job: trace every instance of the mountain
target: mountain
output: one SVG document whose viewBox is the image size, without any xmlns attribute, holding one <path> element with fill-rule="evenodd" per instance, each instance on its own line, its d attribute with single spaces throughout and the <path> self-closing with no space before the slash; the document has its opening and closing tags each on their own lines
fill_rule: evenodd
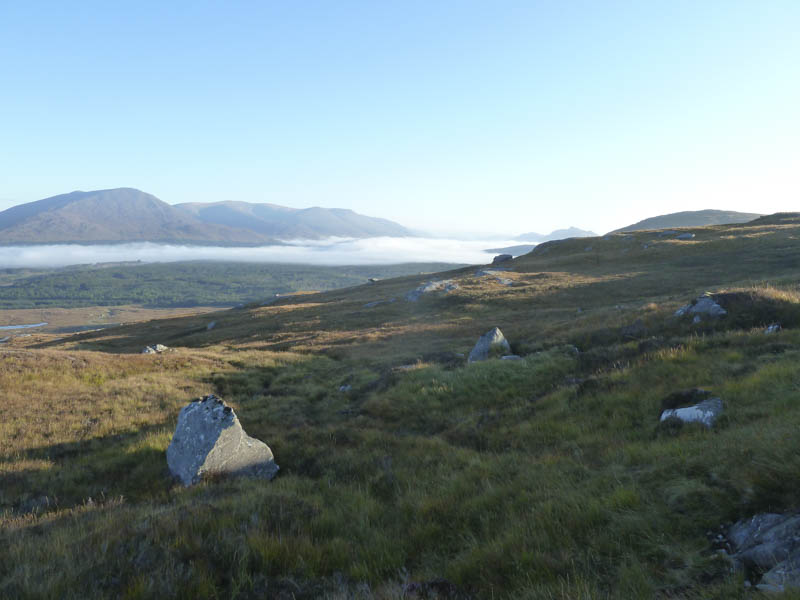
<svg viewBox="0 0 800 600">
<path fill-rule="evenodd" d="M 250 231 L 221 226 L 210 226 L 160 200 L 154 196 L 132 188 L 118 188 L 86 192 L 78 191 L 12 207 L 0 213 L 0 243 L 55 243 L 74 242 L 81 243 L 149 241 L 162 242 L 262 243 L 268 240 Z"/>
<path fill-rule="evenodd" d="M 250 204 L 242 202 L 226 202 L 206 204 L 195 203 L 172 206 L 147 193 L 130 187 L 86 192 L 76 191 L 13 207 L 0 213 L 0 244 L 29 243 L 112 243 L 144 241 L 251 245 L 277 243 L 279 239 L 296 238 L 400 236 L 409 234 L 407 230 L 394 222 L 360 215 L 349 210 L 316 208 L 296 209 L 266 204 Z"/>
<path fill-rule="evenodd" d="M 555 230 L 549 234 L 541 234 L 533 232 L 526 233 L 513 238 L 518 241 L 533 242 L 539 243 L 541 242 L 580 237 L 597 237 L 598 234 L 591 231 L 584 230 L 574 227 Z"/>
<path fill-rule="evenodd" d="M 686 211 L 668 214 L 649 218 L 616 230 L 610 233 L 643 230 L 653 230 L 670 228 L 691 227 L 744 223 L 762 216 L 761 214 L 718 210 L 702 210 L 698 211 Z"/>
<path fill-rule="evenodd" d="M 389 220 L 365 216 L 346 209 L 313 207 L 305 209 L 297 209 L 277 205 L 230 201 L 211 203 L 190 203 L 176 204 L 175 208 L 207 224 L 214 225 L 224 225 L 248 230 L 263 235 L 283 239 L 311 239 L 329 237 L 354 237 L 359 238 L 383 236 L 401 237 L 410 235 L 409 230 Z"/>
</svg>

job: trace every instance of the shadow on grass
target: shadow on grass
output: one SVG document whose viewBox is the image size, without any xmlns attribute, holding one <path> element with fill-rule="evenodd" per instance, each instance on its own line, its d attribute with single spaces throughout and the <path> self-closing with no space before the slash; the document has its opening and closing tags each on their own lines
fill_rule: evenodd
<svg viewBox="0 0 800 600">
<path fill-rule="evenodd" d="M 172 479 L 167 468 L 164 450 L 158 447 L 152 435 L 164 431 L 168 426 L 165 422 L 143 427 L 135 433 L 118 434 L 71 442 L 60 443 L 32 448 L 22 452 L 18 459 L 0 458 L 0 507 L 9 508 L 18 513 L 32 512 L 72 506 L 83 503 L 89 498 L 124 496 L 136 500 L 161 496 L 172 486 Z M 50 462 L 52 466 L 39 469 L 27 468 L 15 469 L 15 464 L 28 460 Z"/>
</svg>

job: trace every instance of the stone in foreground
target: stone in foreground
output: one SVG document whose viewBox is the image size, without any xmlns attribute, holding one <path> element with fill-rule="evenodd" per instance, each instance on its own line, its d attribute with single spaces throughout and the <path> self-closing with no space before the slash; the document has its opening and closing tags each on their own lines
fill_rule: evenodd
<svg viewBox="0 0 800 600">
<path fill-rule="evenodd" d="M 493 348 L 499 349 L 503 355 L 511 355 L 511 350 L 510 345 L 498 327 L 494 327 L 488 332 L 480 337 L 478 341 L 470 353 L 468 358 L 468 362 L 484 361 L 488 359 Z"/>
<path fill-rule="evenodd" d="M 271 480 L 279 470 L 271 450 L 265 443 L 246 434 L 232 408 L 214 395 L 209 395 L 192 402 L 181 410 L 175 432 L 167 451 L 167 462 L 171 473 L 187 486 L 198 482 L 207 474 L 243 475 Z"/>
</svg>

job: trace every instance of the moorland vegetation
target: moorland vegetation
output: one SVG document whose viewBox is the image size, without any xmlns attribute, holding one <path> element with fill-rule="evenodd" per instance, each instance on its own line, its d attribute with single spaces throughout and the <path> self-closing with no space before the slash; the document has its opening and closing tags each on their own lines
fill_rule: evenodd
<svg viewBox="0 0 800 600">
<path fill-rule="evenodd" d="M 778 215 L 747 224 L 697 228 L 689 241 L 654 231 L 551 242 L 504 265 L 503 280 L 467 267 L 436 276 L 459 285 L 407 302 L 404 295 L 432 278 L 412 275 L 344 290 L 290 297 L 266 306 L 257 303 L 207 316 L 161 320 L 1 349 L 0 377 L 5 407 L 0 429 L 0 596 L 20 598 L 319 598 L 401 598 L 443 590 L 443 597 L 560 599 L 748 598 L 756 595 L 713 547 L 711 536 L 727 523 L 764 511 L 797 510 L 800 473 L 797 432 L 800 425 L 800 215 Z M 213 392 L 234 406 L 248 434 L 268 442 L 282 468 L 273 482 L 220 478 L 186 488 L 170 479 L 164 457 L 180 408 L 193 397 Z M 710 390 L 725 402 L 725 413 L 713 428 L 659 425 L 661 401 L 674 392 L 694 386 Z M 502 329 L 520 361 L 491 360 L 467 365 L 465 357 L 479 336 L 495 325 Z M 676 309 L 706 292 L 727 309 L 726 317 L 698 322 L 674 316 Z M 143 346 L 159 341 L 174 350 L 156 355 L 139 355 Z M 782 324 L 779 333 L 763 333 L 773 322 Z"/>
</svg>

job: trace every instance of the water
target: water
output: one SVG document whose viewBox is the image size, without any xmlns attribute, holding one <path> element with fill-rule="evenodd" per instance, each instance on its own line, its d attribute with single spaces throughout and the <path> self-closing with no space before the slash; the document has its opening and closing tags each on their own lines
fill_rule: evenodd
<svg viewBox="0 0 800 600">
<path fill-rule="evenodd" d="M 40 327 L 48 325 L 48 322 L 40 322 L 42 323 L 29 324 L 0 326 L 0 330 L 13 330 L 33 328 Z"/>
</svg>

